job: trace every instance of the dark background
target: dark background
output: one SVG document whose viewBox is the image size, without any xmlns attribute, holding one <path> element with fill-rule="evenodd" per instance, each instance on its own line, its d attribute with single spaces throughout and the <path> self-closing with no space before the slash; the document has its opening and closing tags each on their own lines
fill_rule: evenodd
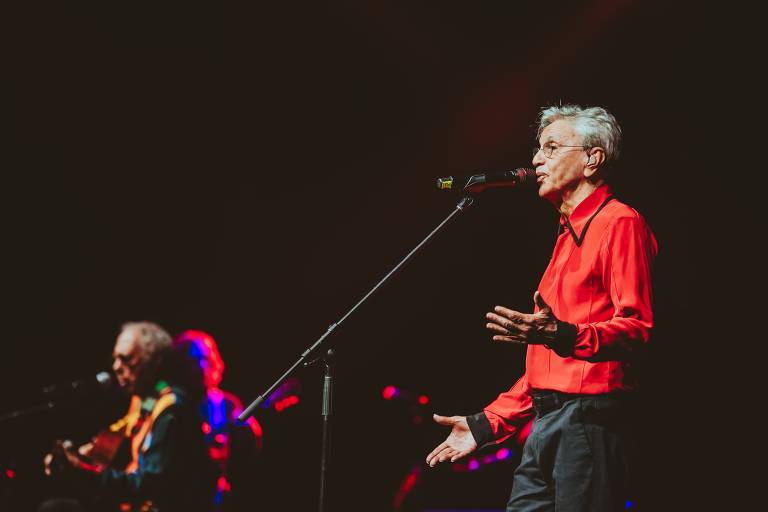
<svg viewBox="0 0 768 512">
<path fill-rule="evenodd" d="M 706 128 L 726 107 L 714 69 L 734 53 L 712 53 L 705 45 L 711 27 L 686 3 L 616 1 L 562 2 L 353 2 L 296 3 L 96 2 L 27 2 L 17 7 L 14 31 L 14 148 L 19 162 L 3 181 L 6 332 L 0 377 L 5 412 L 35 404 L 41 386 L 88 376 L 107 367 L 114 339 L 123 321 L 152 319 L 174 333 L 187 328 L 205 329 L 217 339 L 227 365 L 224 387 L 251 401 L 455 207 L 457 198 L 434 188 L 436 176 L 529 164 L 538 109 L 558 101 L 605 106 L 619 118 L 625 137 L 623 163 L 614 183 L 617 193 L 646 217 L 660 244 L 655 276 L 658 326 L 646 394 L 646 510 L 715 506 L 719 489 L 707 484 L 723 467 L 726 390 L 744 384 L 729 382 L 734 354 L 715 350 L 721 335 L 699 329 L 700 319 L 729 308 L 728 279 L 702 261 L 703 252 L 717 261 L 747 228 L 721 221 L 720 211 L 747 216 L 737 193 L 722 186 L 717 202 L 702 209 L 701 188 L 719 187 L 707 153 L 724 140 Z M 493 345 L 484 328 L 484 313 L 497 303 L 526 311 L 553 245 L 558 214 L 532 192 L 503 190 L 487 192 L 338 330 L 332 339 L 339 354 L 330 494 L 337 510 L 391 510 L 396 489 L 412 467 L 424 469 L 410 499 L 413 508 L 501 508 L 509 491 L 515 457 L 470 474 L 443 467 L 426 472 L 422 459 L 447 433 L 428 424 L 430 413 L 461 414 L 476 412 L 521 375 L 524 353 L 519 347 Z M 256 415 L 265 428 L 265 471 L 254 484 L 262 488 L 263 509 L 304 510 L 315 508 L 319 462 L 321 373 L 315 367 L 296 374 L 303 384 L 300 404 L 282 414 Z M 83 439 L 121 411 L 122 403 L 94 398 L 67 409 L 2 424 L 1 465 L 17 474 L 4 492 L 25 503 L 42 455 L 56 437 Z M 382 400 L 381 389 L 389 383 L 431 398 L 426 408 Z M 707 310 L 693 304 L 706 295 Z"/>
</svg>

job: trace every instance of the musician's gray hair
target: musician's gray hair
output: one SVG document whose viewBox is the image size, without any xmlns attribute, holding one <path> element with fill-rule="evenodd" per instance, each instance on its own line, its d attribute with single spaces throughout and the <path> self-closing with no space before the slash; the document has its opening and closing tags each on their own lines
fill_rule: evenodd
<svg viewBox="0 0 768 512">
<path fill-rule="evenodd" d="M 542 131 L 549 125 L 558 120 L 565 120 L 572 123 L 575 129 L 582 136 L 582 144 L 591 147 L 599 146 L 605 150 L 605 165 L 609 165 L 619 158 L 622 134 L 620 126 L 614 116 L 602 107 L 582 107 L 577 105 L 567 104 L 556 106 L 551 106 L 542 109 L 539 116 L 539 124 L 537 132 L 537 141 L 541 136 Z"/>
<path fill-rule="evenodd" d="M 168 332 L 158 325 L 152 322 L 141 321 L 143 322 L 128 322 L 122 325 L 122 331 L 131 330 L 137 333 L 136 340 L 140 347 L 145 361 L 153 360 L 157 354 L 170 350 L 172 346 L 172 339 Z"/>
</svg>

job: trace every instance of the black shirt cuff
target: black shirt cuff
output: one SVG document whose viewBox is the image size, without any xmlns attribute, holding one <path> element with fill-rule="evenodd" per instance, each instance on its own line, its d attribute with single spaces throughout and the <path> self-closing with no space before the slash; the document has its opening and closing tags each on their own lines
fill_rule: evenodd
<svg viewBox="0 0 768 512">
<path fill-rule="evenodd" d="M 494 437 L 490 422 L 488 420 L 484 412 L 480 412 L 466 417 L 469 428 L 479 448 L 493 441 Z"/>
<path fill-rule="evenodd" d="M 576 325 L 570 323 L 557 320 L 557 328 L 554 340 L 548 347 L 554 350 L 560 357 L 572 357 L 576 340 L 577 329 Z"/>
</svg>

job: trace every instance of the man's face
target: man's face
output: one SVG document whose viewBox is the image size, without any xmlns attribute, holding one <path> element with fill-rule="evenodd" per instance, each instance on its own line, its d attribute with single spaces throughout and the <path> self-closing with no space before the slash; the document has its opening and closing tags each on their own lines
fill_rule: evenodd
<svg viewBox="0 0 768 512">
<path fill-rule="evenodd" d="M 113 353 L 113 363 L 112 367 L 120 386 L 130 393 L 134 394 L 139 392 L 137 383 L 141 384 L 147 366 L 145 361 L 143 352 L 141 347 L 137 340 L 137 332 L 133 329 L 126 329 L 121 332 L 117 339 Z"/>
<path fill-rule="evenodd" d="M 574 189 L 584 178 L 583 170 L 588 159 L 583 147 L 581 137 L 567 120 L 558 120 L 547 126 L 542 132 L 539 142 L 541 148 L 555 148 L 550 158 L 546 157 L 544 151 L 540 150 L 535 154 L 532 162 L 535 167 L 539 185 L 539 196 L 554 202 L 557 202 L 565 191 Z"/>
</svg>

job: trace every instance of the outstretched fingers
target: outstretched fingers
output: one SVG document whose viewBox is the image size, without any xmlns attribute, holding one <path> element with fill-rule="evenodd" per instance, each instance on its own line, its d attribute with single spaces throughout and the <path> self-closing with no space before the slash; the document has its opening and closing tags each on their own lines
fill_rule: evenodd
<svg viewBox="0 0 768 512">
<path fill-rule="evenodd" d="M 501 325 L 498 321 L 489 317 L 489 320 L 494 320 L 493 322 L 489 322 L 486 324 L 486 328 L 496 333 L 504 335 L 509 335 L 517 331 L 512 325 L 506 326 Z M 506 323 L 510 321 L 503 321 Z"/>
<path fill-rule="evenodd" d="M 512 336 L 494 335 L 492 338 L 493 341 L 499 342 L 503 342 L 519 344 L 527 344 L 527 341 L 523 338 Z"/>
<path fill-rule="evenodd" d="M 488 312 L 485 317 L 490 321 L 506 329 L 515 331 L 528 324 L 532 321 L 532 315 L 518 312 L 497 306 L 493 312 Z M 504 309 L 504 313 L 500 311 Z"/>
<path fill-rule="evenodd" d="M 451 449 L 447 441 L 437 446 L 426 458 L 426 463 L 432 467 L 433 467 L 439 462 L 443 462 L 440 458 L 441 454 L 445 451 Z"/>
<path fill-rule="evenodd" d="M 469 454 L 472 451 L 465 449 L 461 450 L 451 446 L 446 443 L 444 443 L 439 446 L 427 457 L 426 461 L 429 466 L 433 467 L 440 463 L 448 461 L 450 462 L 454 462 Z"/>
<path fill-rule="evenodd" d="M 452 427 L 451 432 L 448 436 L 445 441 L 440 444 L 427 456 L 426 461 L 429 466 L 433 467 L 439 463 L 447 461 L 453 462 L 466 455 L 478 447 L 468 425 L 466 417 L 462 416 L 458 416 L 446 417 L 435 414 L 433 419 L 439 424 Z"/>
<path fill-rule="evenodd" d="M 442 416 L 435 413 L 434 415 L 433 413 L 433 420 L 440 425 L 451 426 L 455 423 L 456 419 L 457 418 L 453 417 Z"/>
<path fill-rule="evenodd" d="M 445 462 L 450 460 L 452 463 L 460 452 L 451 446 L 447 445 L 441 449 L 432 457 L 427 459 L 427 463 L 432 467 L 433 467 L 439 463 Z"/>
</svg>

